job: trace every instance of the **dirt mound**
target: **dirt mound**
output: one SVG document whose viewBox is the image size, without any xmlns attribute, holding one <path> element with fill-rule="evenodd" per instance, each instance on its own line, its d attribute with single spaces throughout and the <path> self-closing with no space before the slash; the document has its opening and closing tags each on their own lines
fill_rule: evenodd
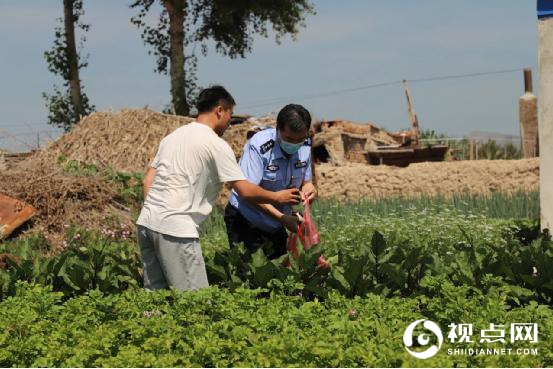
<svg viewBox="0 0 553 369">
<path fill-rule="evenodd" d="M 437 162 L 431 162 L 412 164 L 405 168 L 389 166 L 373 166 L 358 164 L 352 164 L 340 167 L 332 166 L 327 164 L 316 166 L 316 173 L 320 196 L 326 198 L 335 198 L 339 200 L 388 197 L 399 196 L 410 197 L 422 195 L 449 195 L 453 193 L 471 192 L 485 194 L 496 191 L 512 192 L 519 190 L 536 190 L 539 186 L 539 164 L 538 159 L 525 159 L 521 160 L 492 160 Z"/>
</svg>

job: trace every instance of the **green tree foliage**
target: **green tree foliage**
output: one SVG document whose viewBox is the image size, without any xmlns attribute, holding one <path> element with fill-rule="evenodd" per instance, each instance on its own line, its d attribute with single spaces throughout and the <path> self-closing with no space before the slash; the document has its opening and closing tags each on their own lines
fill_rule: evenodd
<svg viewBox="0 0 553 369">
<path fill-rule="evenodd" d="M 156 0 L 135 0 L 129 7 L 138 9 L 138 14 L 130 19 L 142 32 L 141 36 L 145 44 L 151 47 L 149 54 L 155 55 L 157 63 L 156 72 L 163 74 L 170 74 L 172 103 L 175 114 L 188 115 L 195 96 L 198 90 L 196 73 L 197 67 L 197 46 L 203 55 L 207 54 L 209 40 L 214 43 L 216 52 L 232 58 L 243 57 L 252 51 L 254 35 L 259 34 L 268 38 L 270 27 L 274 31 L 277 44 L 287 35 L 296 36 L 300 27 L 304 26 L 305 14 L 314 14 L 313 6 L 306 0 L 275 0 L 271 1 L 247 0 L 160 0 L 162 7 L 157 24 L 151 27 L 145 20 Z"/>
<path fill-rule="evenodd" d="M 86 39 L 84 35 L 89 29 L 91 25 L 83 23 L 81 19 L 84 14 L 83 4 L 82 0 L 64 0 L 64 18 L 58 18 L 59 24 L 55 29 L 55 39 L 52 48 L 44 53 L 49 71 L 63 79 L 63 86 L 54 85 L 54 90 L 53 94 L 42 93 L 49 111 L 48 120 L 50 124 L 63 128 L 67 131 L 80 120 L 80 117 L 94 111 L 94 106 L 90 104 L 89 98 L 83 91 L 83 87 L 79 78 L 79 70 L 88 66 L 88 55 L 82 55 L 83 46 Z M 83 32 L 80 39 L 79 50 L 77 50 L 75 39 L 75 26 Z"/>
<path fill-rule="evenodd" d="M 511 143 L 503 145 L 498 144 L 495 140 L 489 140 L 480 146 L 478 150 L 478 155 L 479 159 L 498 160 L 505 160 L 520 159 L 521 155 L 520 150 Z"/>
</svg>

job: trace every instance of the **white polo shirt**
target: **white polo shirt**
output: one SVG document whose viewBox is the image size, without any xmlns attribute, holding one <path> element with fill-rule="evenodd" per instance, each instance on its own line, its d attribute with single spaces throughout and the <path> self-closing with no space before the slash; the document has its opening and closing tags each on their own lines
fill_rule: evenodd
<svg viewBox="0 0 553 369">
<path fill-rule="evenodd" d="M 183 238 L 199 238 L 198 230 L 200 225 L 209 215 L 217 198 L 223 182 L 241 180 L 245 178 L 228 143 L 221 138 L 208 126 L 197 122 L 193 122 L 177 129 L 162 140 L 157 153 L 150 166 L 156 169 L 154 180 L 136 224 L 144 226 L 160 233 Z"/>
</svg>

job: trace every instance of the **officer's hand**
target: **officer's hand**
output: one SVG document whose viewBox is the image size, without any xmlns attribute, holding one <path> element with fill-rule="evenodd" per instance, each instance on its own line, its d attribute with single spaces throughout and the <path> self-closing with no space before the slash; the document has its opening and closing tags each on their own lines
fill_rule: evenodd
<svg viewBox="0 0 553 369">
<path fill-rule="evenodd" d="M 290 232 L 295 233 L 297 232 L 298 225 L 302 223 L 303 219 L 300 214 L 296 214 L 298 215 L 283 215 L 281 219 L 281 222 Z"/>
<path fill-rule="evenodd" d="M 281 205 L 296 205 L 300 203 L 301 199 L 301 194 L 298 188 L 293 188 L 291 189 L 282 190 L 277 192 L 276 191 L 277 202 Z"/>
<path fill-rule="evenodd" d="M 317 191 L 315 187 L 312 182 L 306 182 L 302 187 L 302 191 L 308 202 L 311 203 L 315 199 L 317 195 Z"/>
</svg>

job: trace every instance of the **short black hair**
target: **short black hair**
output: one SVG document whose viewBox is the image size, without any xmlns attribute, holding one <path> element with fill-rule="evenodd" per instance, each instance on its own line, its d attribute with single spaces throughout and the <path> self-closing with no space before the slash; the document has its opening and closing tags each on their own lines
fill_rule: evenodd
<svg viewBox="0 0 553 369">
<path fill-rule="evenodd" d="M 213 109 L 219 105 L 223 105 L 226 109 L 232 107 L 236 105 L 235 101 L 231 94 L 222 86 L 218 85 L 214 85 L 201 91 L 198 97 L 196 104 L 197 113 L 200 114 L 211 112 Z"/>
<path fill-rule="evenodd" d="M 300 105 L 296 104 L 288 104 L 283 108 L 279 111 L 277 118 L 277 129 L 282 130 L 287 126 L 293 131 L 297 132 L 305 129 L 309 131 L 311 124 L 311 116 L 307 109 Z"/>
</svg>

